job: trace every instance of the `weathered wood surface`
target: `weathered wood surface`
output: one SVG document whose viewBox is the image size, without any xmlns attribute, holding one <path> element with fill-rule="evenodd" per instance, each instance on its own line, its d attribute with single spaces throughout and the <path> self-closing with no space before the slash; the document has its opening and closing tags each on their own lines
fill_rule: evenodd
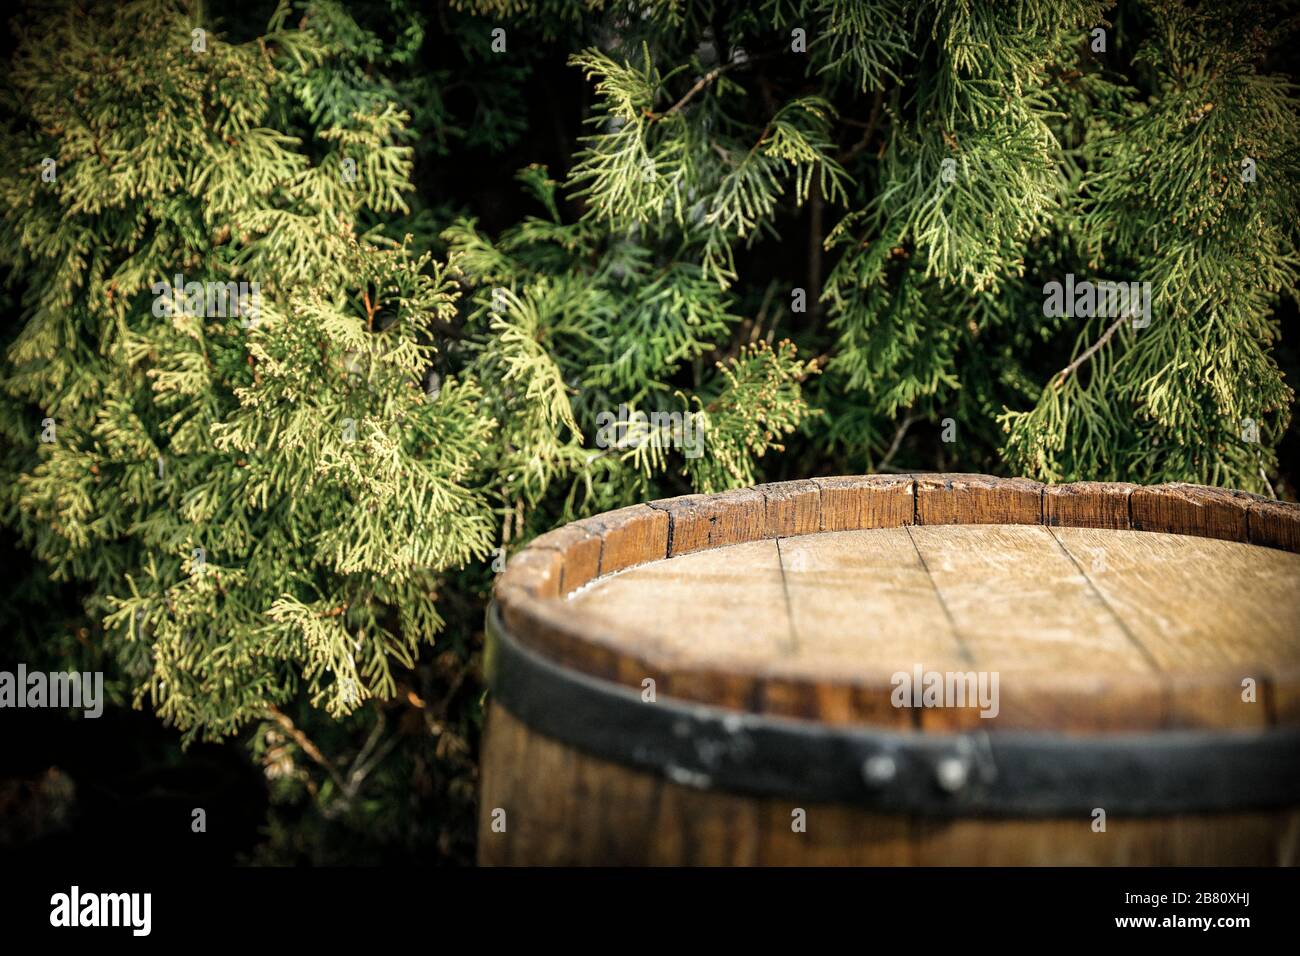
<svg viewBox="0 0 1300 956">
<path fill-rule="evenodd" d="M 1106 833 L 1094 832 L 1088 814 L 1073 819 L 923 820 L 795 799 L 743 797 L 682 786 L 652 775 L 588 756 L 529 730 L 502 707 L 492 707 L 485 740 L 477 856 L 482 865 L 637 865 L 670 866 L 783 865 L 805 866 L 992 865 L 1294 866 L 1300 864 L 1300 812 L 1285 810 L 1147 818 L 1108 817 Z M 803 810 L 805 829 L 797 833 L 792 826 L 794 811 Z"/>
<path fill-rule="evenodd" d="M 1009 725 L 1050 728 L 1050 714 L 1032 700 L 1089 681 L 1130 685 L 1128 699 L 1084 693 L 1078 715 L 1061 706 L 1056 713 L 1068 730 L 1115 705 L 1106 726 L 1139 729 L 1174 724 L 1175 710 L 1187 724 L 1238 726 L 1266 723 L 1267 707 L 1241 701 L 1241 681 L 1249 676 L 1264 685 L 1274 673 L 1300 667 L 1300 554 L 1219 540 L 1149 532 L 1019 525 L 945 525 L 834 532 L 730 545 L 645 564 L 591 584 L 566 600 L 602 624 L 613 648 L 629 658 L 650 654 L 669 675 L 712 669 L 761 686 L 770 678 L 885 688 L 898 670 L 997 670 L 1010 704 L 985 729 Z M 1143 687 L 1152 701 L 1132 707 Z M 1196 712 L 1212 705 L 1223 704 L 1218 715 Z M 849 712 L 847 719 L 870 720 L 868 714 Z"/>
<path fill-rule="evenodd" d="M 1055 486 L 969 474 L 824 478 L 654 502 L 587 519 L 541 537 L 512 559 L 494 592 L 507 628 L 521 641 L 566 667 L 638 688 L 648 676 L 669 697 L 826 723 L 867 723 L 917 733 L 1033 730 L 1080 734 L 1300 724 L 1300 507 L 1219 489 L 1092 483 Z M 837 806 L 807 807 L 808 832 L 791 831 L 792 802 L 699 791 L 582 754 L 536 733 L 493 705 L 484 751 L 480 859 L 495 863 L 1296 863 L 1300 845 L 1300 816 L 1290 811 L 1112 820 L 1107 834 L 1093 834 L 1087 820 L 923 821 Z M 969 709 L 895 708 L 889 702 L 891 674 L 920 665 L 927 670 L 998 671 L 1001 712 L 990 720 Z M 491 829 L 491 810 L 505 808 L 510 822 L 505 835 Z M 1245 679 L 1256 684 L 1255 701 L 1242 699 Z"/>
</svg>

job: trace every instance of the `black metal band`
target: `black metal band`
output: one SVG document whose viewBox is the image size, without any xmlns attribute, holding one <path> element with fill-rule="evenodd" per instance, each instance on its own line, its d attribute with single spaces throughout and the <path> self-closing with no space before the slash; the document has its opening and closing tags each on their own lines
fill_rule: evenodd
<svg viewBox="0 0 1300 956">
<path fill-rule="evenodd" d="M 664 697 L 647 703 L 635 689 L 564 668 L 523 645 L 506 631 L 495 601 L 487 611 L 488 675 L 494 699 L 531 729 L 594 756 L 661 774 L 673 781 L 698 788 L 856 804 L 874 810 L 932 816 L 1063 816 L 1104 809 L 1107 814 L 1142 815 L 1239 810 L 1300 804 L 1300 731 L 1175 731 L 1083 737 L 1027 732 L 908 734 L 746 713 Z"/>
</svg>

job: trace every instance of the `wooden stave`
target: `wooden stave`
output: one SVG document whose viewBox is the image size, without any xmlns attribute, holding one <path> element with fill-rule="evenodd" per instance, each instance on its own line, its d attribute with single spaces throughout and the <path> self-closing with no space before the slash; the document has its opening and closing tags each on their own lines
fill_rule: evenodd
<svg viewBox="0 0 1300 956">
<path fill-rule="evenodd" d="M 1242 811 L 1300 805 L 1300 728 L 1262 727 L 1086 735 L 1036 731 L 987 732 L 981 725 L 954 732 L 931 733 L 862 723 L 846 726 L 753 713 L 658 696 L 651 703 L 637 690 L 564 668 L 511 636 L 494 604 L 489 610 L 486 667 L 495 705 L 502 706 L 532 730 L 590 755 L 698 787 L 759 796 L 797 796 L 810 801 L 852 804 L 871 811 L 930 818 L 1070 816 L 1100 808 L 1134 817 Z"/>
<path fill-rule="evenodd" d="M 1063 866 L 1300 866 L 1300 809 L 1285 809 L 1147 817 L 1107 816 L 1105 833 L 1092 831 L 1093 817 L 1011 819 L 969 818 L 946 820 L 873 812 L 854 805 L 805 802 L 797 797 L 759 797 L 687 787 L 652 773 L 594 757 L 536 732 L 494 702 L 485 729 L 477 847 L 479 865 L 584 866 L 590 865 L 711 866 Z M 791 824 L 795 808 L 806 812 L 806 832 L 794 833 Z M 505 831 L 493 829 L 497 809 L 504 810 Z"/>
</svg>

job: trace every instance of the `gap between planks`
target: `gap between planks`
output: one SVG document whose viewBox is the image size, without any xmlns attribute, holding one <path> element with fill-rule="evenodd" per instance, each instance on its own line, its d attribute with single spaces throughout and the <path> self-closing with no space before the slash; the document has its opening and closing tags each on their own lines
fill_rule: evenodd
<svg viewBox="0 0 1300 956">
<path fill-rule="evenodd" d="M 789 632 L 788 641 L 783 649 L 788 656 L 797 656 L 800 646 L 798 631 L 795 620 L 793 606 L 790 596 L 789 585 L 786 572 L 785 557 L 781 547 L 782 536 L 774 538 L 776 547 Z"/>
<path fill-rule="evenodd" d="M 1091 590 L 1123 632 L 1143 657 L 1154 672 L 1163 674 L 1164 670 L 1151 650 L 1133 633 L 1128 624 L 1116 611 L 1112 604 L 1105 596 L 1087 570 L 1073 553 L 1060 539 L 1053 528 L 1046 525 L 1042 525 L 1065 556 L 1071 561 L 1088 584 Z"/>
<path fill-rule="evenodd" d="M 975 658 L 967 640 L 958 627 L 956 620 L 927 563 L 912 533 L 910 526 L 903 525 L 922 568 L 925 572 L 936 598 L 949 622 L 956 643 L 964 661 L 969 664 L 975 664 Z"/>
</svg>

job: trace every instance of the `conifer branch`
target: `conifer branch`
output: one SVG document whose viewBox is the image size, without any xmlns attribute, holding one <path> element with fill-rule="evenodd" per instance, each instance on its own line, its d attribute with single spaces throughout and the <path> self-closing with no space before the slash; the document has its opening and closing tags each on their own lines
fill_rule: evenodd
<svg viewBox="0 0 1300 956">
<path fill-rule="evenodd" d="M 334 765 L 304 732 L 299 729 L 290 718 L 272 704 L 266 709 L 266 713 L 299 747 L 305 754 L 327 772 L 341 793 L 348 793 L 347 783 Z"/>
<path fill-rule="evenodd" d="M 642 112 L 648 122 L 654 123 L 659 122 L 680 112 L 694 97 L 714 83 L 718 78 L 735 69 L 768 59 L 776 54 L 764 53 L 740 60 L 735 60 L 715 67 L 699 78 L 685 94 L 664 112 L 657 112 L 647 109 Z"/>
<path fill-rule="evenodd" d="M 891 468 L 893 460 L 901 446 L 903 440 L 911 426 L 920 418 L 909 413 L 904 418 L 902 422 L 896 430 L 892 441 L 885 454 L 877 465 L 877 469 L 882 471 Z"/>
<path fill-rule="evenodd" d="M 1087 361 L 1110 340 L 1124 322 L 1131 321 L 1130 315 L 1122 315 L 1111 324 L 1096 341 L 1068 365 L 1057 373 L 1053 380 L 1054 387 L 1059 389 L 1072 374 Z"/>
</svg>

